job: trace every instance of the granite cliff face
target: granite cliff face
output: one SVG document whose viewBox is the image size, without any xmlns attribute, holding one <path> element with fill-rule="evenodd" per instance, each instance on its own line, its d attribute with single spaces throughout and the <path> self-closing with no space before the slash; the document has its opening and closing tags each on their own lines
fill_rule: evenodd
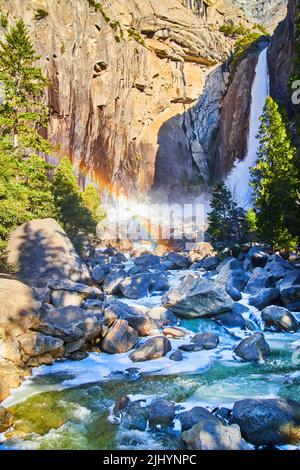
<svg viewBox="0 0 300 470">
<path fill-rule="evenodd" d="M 191 193 L 199 191 L 199 186 L 208 185 L 215 167 L 211 150 L 219 125 L 221 104 L 228 87 L 229 72 L 227 63 L 235 41 L 220 32 L 220 26 L 230 19 L 245 26 L 250 24 L 243 10 L 232 0 L 105 0 L 98 2 L 91 0 L 0 0 L 0 10 L 12 23 L 15 17 L 22 17 L 27 25 L 41 59 L 41 64 L 49 75 L 52 85 L 49 91 L 50 121 L 46 136 L 55 144 L 61 145 L 60 153 L 69 155 L 80 170 L 111 190 L 129 193 L 146 192 L 152 188 Z M 255 58 L 251 58 L 239 73 L 246 81 L 246 105 L 254 72 Z M 241 112 L 244 123 L 241 141 L 233 145 L 238 153 L 244 148 L 247 128 L 247 104 Z M 226 95 L 233 117 L 237 105 L 234 91 Z M 233 153 L 227 162 L 219 162 L 220 173 L 230 165 Z M 42 18 L 36 14 L 38 10 L 44 11 Z M 273 6 L 281 2 L 272 0 Z"/>
</svg>

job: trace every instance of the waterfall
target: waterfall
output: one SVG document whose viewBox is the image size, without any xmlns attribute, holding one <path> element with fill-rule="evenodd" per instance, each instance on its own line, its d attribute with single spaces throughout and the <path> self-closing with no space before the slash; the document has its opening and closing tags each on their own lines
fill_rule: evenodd
<svg viewBox="0 0 300 470">
<path fill-rule="evenodd" d="M 250 173 L 249 168 L 255 165 L 257 158 L 258 143 L 257 136 L 260 125 L 259 119 L 263 112 L 264 105 L 269 94 L 269 75 L 267 59 L 267 47 L 260 54 L 257 62 L 254 79 L 251 92 L 251 104 L 247 152 L 246 157 L 242 160 L 236 162 L 234 167 L 226 179 L 226 184 L 232 192 L 234 198 L 238 205 L 246 210 L 251 207 L 251 203 L 252 189 L 249 185 L 250 179 Z"/>
</svg>

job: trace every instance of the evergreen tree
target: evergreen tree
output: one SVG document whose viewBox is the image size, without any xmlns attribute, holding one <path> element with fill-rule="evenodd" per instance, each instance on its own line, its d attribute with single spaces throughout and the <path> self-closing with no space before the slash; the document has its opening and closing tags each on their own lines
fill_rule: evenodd
<svg viewBox="0 0 300 470">
<path fill-rule="evenodd" d="M 53 193 L 56 207 L 59 212 L 61 221 L 70 235 L 75 234 L 79 231 L 86 233 L 94 233 L 97 222 L 93 216 L 92 212 L 85 205 L 81 191 L 76 177 L 73 171 L 71 161 L 65 156 L 57 167 L 53 181 Z"/>
<path fill-rule="evenodd" d="M 51 151 L 51 144 L 40 136 L 35 128 L 46 125 L 48 117 L 48 108 L 41 101 L 45 88 L 49 83 L 39 67 L 35 66 L 35 62 L 39 59 L 31 42 L 23 20 L 18 20 L 15 26 L 6 33 L 4 41 L 0 41 L 0 80 L 3 84 L 5 88 L 5 102 L 0 105 L 0 124 L 1 138 L 13 144 L 14 148 L 26 148 L 39 150 L 48 153 Z"/>
<path fill-rule="evenodd" d="M 258 136 L 259 140 L 258 158 L 256 166 L 251 169 L 254 205 L 256 212 L 256 220 L 258 232 L 262 240 L 266 241 L 276 248 L 289 248 L 295 244 L 295 235 L 299 228 L 299 209 L 296 204 L 297 198 L 297 187 L 299 183 L 299 172 L 295 162 L 295 156 L 296 152 L 293 146 L 277 104 L 270 96 L 266 102 L 261 120 L 261 124 Z"/>
<path fill-rule="evenodd" d="M 91 184 L 88 184 L 82 194 L 83 199 L 85 206 L 92 214 L 94 219 L 98 222 L 105 218 L 105 212 L 101 205 L 101 199 L 99 194 L 95 187 Z"/>
<path fill-rule="evenodd" d="M 235 243 L 241 243 L 243 238 L 242 227 L 243 229 L 243 220 L 233 199 L 231 192 L 227 187 L 224 182 L 220 181 L 213 189 L 211 201 L 211 211 L 208 215 L 208 219 L 209 225 L 208 232 L 212 239 L 212 243 L 218 248 L 224 245 L 231 246 Z"/>
<path fill-rule="evenodd" d="M 48 175 L 51 168 L 43 159 L 35 155 L 31 155 L 25 160 L 17 153 L 6 152 L 0 148 L 0 168 L 1 166 L 0 178 L 0 265 L 4 266 L 6 242 L 11 232 L 19 225 L 34 218 L 55 217 L 56 211 Z"/>
</svg>

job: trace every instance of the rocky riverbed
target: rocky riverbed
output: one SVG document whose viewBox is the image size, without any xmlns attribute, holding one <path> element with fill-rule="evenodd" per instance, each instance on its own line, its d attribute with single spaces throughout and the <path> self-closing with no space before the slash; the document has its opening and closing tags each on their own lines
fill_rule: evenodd
<svg viewBox="0 0 300 470">
<path fill-rule="evenodd" d="M 287 259 L 256 246 L 238 258 L 220 258 L 207 243 L 198 244 L 192 252 L 174 252 L 150 245 L 118 250 L 112 246 L 89 247 L 83 262 L 62 230 L 52 219 L 27 223 L 11 236 L 9 248 L 14 254 L 12 265 L 16 275 L 12 278 L 0 277 L 1 320 L 0 367 L 0 427 L 2 448 L 65 449 L 250 449 L 262 447 L 297 448 L 300 442 L 300 380 L 298 352 L 300 345 L 300 271 L 297 255 Z M 29 238 L 24 256 L 24 240 Z"/>
</svg>

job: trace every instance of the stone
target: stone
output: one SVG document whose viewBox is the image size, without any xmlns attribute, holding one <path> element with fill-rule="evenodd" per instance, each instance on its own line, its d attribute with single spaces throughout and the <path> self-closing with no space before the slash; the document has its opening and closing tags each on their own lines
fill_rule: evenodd
<svg viewBox="0 0 300 470">
<path fill-rule="evenodd" d="M 167 325 L 172 325 L 177 323 L 177 319 L 175 315 L 174 315 L 172 311 L 162 306 L 158 306 L 160 307 L 154 307 L 149 310 L 148 309 L 147 315 L 155 324 L 157 328 L 161 328 Z"/>
<path fill-rule="evenodd" d="M 132 328 L 131 328 L 126 320 L 116 320 L 111 327 L 106 335 L 102 341 L 101 345 L 101 349 L 105 352 L 110 354 L 123 353 L 128 351 L 136 345 L 138 341 L 138 333 Z"/>
<path fill-rule="evenodd" d="M 272 273 L 260 267 L 256 267 L 252 272 L 250 277 L 245 287 L 245 292 L 254 295 L 258 293 L 263 289 L 268 288 L 272 288 L 276 287 L 276 280 Z"/>
<path fill-rule="evenodd" d="M 12 426 L 13 422 L 13 415 L 6 410 L 3 406 L 0 406 L 0 433 L 2 433 L 6 431 Z"/>
<path fill-rule="evenodd" d="M 289 309 L 298 311 L 298 307 L 296 310 L 294 306 L 300 303 L 300 284 L 298 285 L 294 285 L 287 288 L 281 288 L 280 293 L 280 298 L 284 306 Z"/>
<path fill-rule="evenodd" d="M 31 357 L 34 357 L 48 353 L 49 353 L 54 357 L 60 357 L 64 354 L 63 342 L 61 339 L 49 336 L 35 332 L 31 331 L 18 337 L 19 342 L 22 350 L 25 354 Z"/>
<path fill-rule="evenodd" d="M 234 354 L 245 361 L 262 361 L 266 356 L 270 354 L 270 348 L 268 344 L 265 340 L 263 333 L 258 332 L 246 338 L 239 343 L 234 349 Z"/>
<path fill-rule="evenodd" d="M 273 275 L 276 280 L 279 280 L 283 278 L 287 275 L 289 271 L 293 270 L 293 268 L 291 264 L 280 256 L 276 254 L 275 254 L 271 256 L 270 256 L 265 266 L 265 269 Z"/>
<path fill-rule="evenodd" d="M 215 349 L 218 345 L 220 341 L 218 336 L 212 333 L 197 333 L 191 340 L 191 342 L 196 346 L 197 350 L 205 349 L 208 350 Z"/>
<path fill-rule="evenodd" d="M 215 417 L 211 417 L 210 419 L 203 419 L 196 424 L 190 429 L 182 433 L 182 439 L 189 450 L 212 450 L 217 451 L 224 450 L 228 451 L 237 450 L 250 450 L 250 446 L 242 438 L 239 426 L 235 425 L 225 426 Z"/>
<path fill-rule="evenodd" d="M 247 441 L 255 445 L 274 445 L 293 444 L 299 440 L 300 428 L 300 403 L 294 401 L 282 399 L 245 399 L 235 403 L 232 412 L 231 422 L 239 425 L 243 436 Z"/>
<path fill-rule="evenodd" d="M 181 351 L 179 350 L 177 350 L 173 352 L 169 357 L 169 359 L 173 361 L 178 362 L 183 360 L 183 356 Z"/>
<path fill-rule="evenodd" d="M 12 337 L 15 337 L 27 331 L 40 321 L 39 320 L 41 304 L 36 298 L 33 289 L 17 280 L 1 278 L 0 281 L 0 303 L 1 307 L 0 326 L 4 331 Z"/>
<path fill-rule="evenodd" d="M 264 288 L 266 289 L 262 289 L 255 295 L 250 297 L 249 300 L 249 304 L 255 307 L 259 310 L 263 310 L 266 307 L 275 303 L 279 298 L 279 289 L 277 288 Z"/>
<path fill-rule="evenodd" d="M 163 304 L 166 308 L 170 308 L 174 313 L 183 318 L 212 317 L 221 313 L 232 311 L 234 304 L 230 297 L 223 288 L 215 285 L 212 281 L 204 279 L 196 275 L 190 274 L 186 276 L 178 287 L 167 292 L 162 298 Z"/>
<path fill-rule="evenodd" d="M 105 278 L 103 287 L 105 291 L 108 295 L 113 295 L 117 294 L 120 290 L 120 285 L 123 280 L 127 277 L 127 273 L 122 269 L 118 270 L 115 270 L 110 272 Z"/>
<path fill-rule="evenodd" d="M 160 397 L 153 398 L 149 406 L 149 426 L 155 426 L 159 425 L 164 427 L 167 426 L 171 426 L 175 417 L 175 405 L 172 403 Z"/>
<path fill-rule="evenodd" d="M 206 242 L 200 242 L 195 244 L 194 248 L 189 253 L 189 259 L 193 262 L 201 261 L 205 258 L 210 257 L 212 257 L 216 255 L 216 253 L 214 249 L 210 243 Z"/>
<path fill-rule="evenodd" d="M 244 267 L 247 269 L 253 269 L 257 267 L 264 268 L 269 258 L 269 254 L 264 251 L 264 247 L 260 246 L 252 246 L 248 252 L 244 263 Z"/>
<path fill-rule="evenodd" d="M 0 375 L 0 403 L 2 403 L 10 394 L 10 388 L 8 384 L 7 384 Z"/>
<path fill-rule="evenodd" d="M 173 270 L 188 269 L 191 265 L 192 264 L 188 257 L 184 255 L 180 254 L 176 252 L 171 252 L 167 254 L 165 258 L 170 264 L 168 269 Z"/>
<path fill-rule="evenodd" d="M 18 343 L 17 341 L 9 338 L 8 338 L 4 340 L 0 340 L 0 361 L 9 361 L 17 363 L 21 363 L 21 354 L 19 350 Z"/>
<path fill-rule="evenodd" d="M 84 338 L 88 340 L 95 338 L 101 334 L 101 325 L 96 316 L 87 312 L 79 307 L 71 307 L 57 308 L 45 308 L 42 312 L 39 324 L 34 329 L 40 332 L 61 339 L 66 343 L 75 341 L 80 338 Z"/>
<path fill-rule="evenodd" d="M 82 305 L 83 301 L 82 295 L 76 292 L 72 292 L 63 290 L 57 290 L 52 292 L 51 297 L 51 301 L 54 306 L 59 308 L 61 307 L 74 306 L 79 307 Z"/>
<path fill-rule="evenodd" d="M 249 309 L 243 305 L 238 303 L 235 303 L 235 304 L 232 312 L 223 313 L 218 315 L 214 318 L 215 321 L 228 328 L 239 328 L 244 329 L 246 326 L 246 322 L 243 316 L 242 317 L 242 313 L 248 313 Z"/>
<path fill-rule="evenodd" d="M 166 337 L 167 336 L 174 338 L 182 338 L 186 336 L 187 334 L 185 331 L 179 328 L 173 327 L 168 327 L 163 329 L 163 333 Z"/>
<path fill-rule="evenodd" d="M 187 411 L 182 412 L 177 415 L 177 418 L 180 420 L 182 433 L 183 432 L 190 429 L 196 424 L 201 421 L 206 421 L 204 420 L 210 421 L 210 420 L 216 423 L 218 423 L 218 421 L 206 408 L 198 406 L 196 406 Z"/>
<path fill-rule="evenodd" d="M 284 331 L 293 332 L 298 331 L 299 325 L 296 319 L 292 313 L 288 310 L 282 307 L 278 306 L 268 306 L 261 312 L 261 317 L 265 325 L 265 330 L 278 331 Z"/>
<path fill-rule="evenodd" d="M 62 290 L 70 292 L 82 294 L 82 299 L 91 298 L 103 298 L 103 292 L 98 288 L 90 286 L 80 283 L 74 282 L 68 279 L 51 279 L 47 285 L 51 291 Z"/>
<path fill-rule="evenodd" d="M 171 343 L 166 337 L 162 336 L 157 336 L 148 339 L 144 343 L 131 353 L 130 352 L 129 358 L 134 362 L 139 362 L 151 360 L 163 357 L 171 350 Z"/>
<path fill-rule="evenodd" d="M 167 278 L 164 274 L 158 273 L 144 273 L 136 275 L 127 277 L 121 282 L 119 287 L 122 294 L 126 297 L 130 299 L 137 299 L 145 297 L 150 293 L 157 291 L 163 292 L 169 289 L 169 283 Z"/>
<path fill-rule="evenodd" d="M 37 219 L 27 222 L 16 229 L 11 235 L 8 242 L 7 251 L 7 257 L 8 263 L 12 268 L 20 280 L 32 286 L 39 287 L 44 287 L 51 278 L 64 278 L 79 282 L 85 282 L 90 280 L 90 275 L 86 266 L 77 253 L 70 240 L 63 229 L 54 219 L 47 218 L 45 219 Z"/>
<path fill-rule="evenodd" d="M 115 300 L 110 301 L 109 306 L 105 310 L 106 315 L 112 312 L 119 318 L 127 321 L 130 326 L 136 330 L 139 336 L 146 336 L 152 332 L 156 327 L 155 322 L 145 314 L 142 313 L 133 306 L 130 306 L 121 301 Z"/>
<path fill-rule="evenodd" d="M 110 246 L 111 247 L 107 247 L 104 251 L 103 253 L 104 253 L 111 257 L 116 255 L 118 252 L 114 247 Z"/>
<path fill-rule="evenodd" d="M 134 262 L 136 266 L 145 268 L 154 269 L 159 267 L 160 263 L 160 257 L 156 255 L 149 253 L 147 254 L 143 254 L 135 258 Z"/>
<path fill-rule="evenodd" d="M 190 344 L 186 344 L 180 345 L 178 349 L 185 352 L 194 352 L 195 350 L 199 350 L 195 344 L 189 343 Z"/>
<path fill-rule="evenodd" d="M 92 273 L 92 277 L 94 281 L 100 284 L 101 283 L 103 283 L 106 277 L 109 273 L 110 271 L 110 267 L 106 264 L 102 265 L 97 265 L 93 268 Z"/>
<path fill-rule="evenodd" d="M 212 270 L 216 268 L 220 262 L 220 260 L 218 256 L 209 256 L 202 261 L 201 266 L 204 270 Z"/>
</svg>

